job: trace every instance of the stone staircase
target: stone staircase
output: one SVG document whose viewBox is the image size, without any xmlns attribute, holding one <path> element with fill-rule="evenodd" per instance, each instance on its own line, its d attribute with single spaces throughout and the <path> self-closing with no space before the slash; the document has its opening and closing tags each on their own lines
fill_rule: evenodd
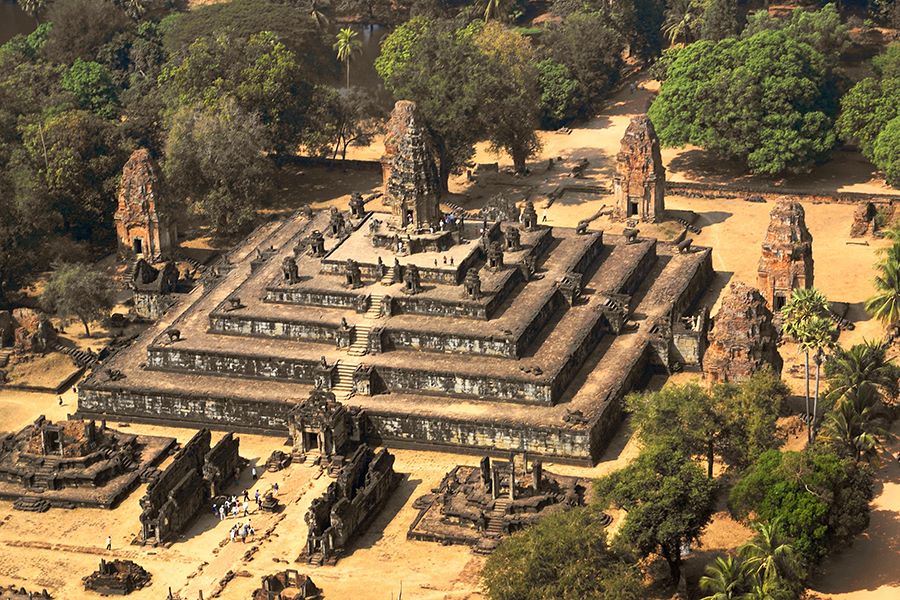
<svg viewBox="0 0 900 600">
<path fill-rule="evenodd" d="M 122 281 L 123 287 L 128 288 L 132 282 L 134 277 L 138 262 L 138 259 L 134 259 L 136 260 L 131 261 L 123 275 Z"/>
<path fill-rule="evenodd" d="M 377 294 L 370 294 L 370 304 L 369 308 L 365 314 L 365 318 L 374 320 L 381 318 L 383 310 L 383 304 L 385 295 Z"/>
<path fill-rule="evenodd" d="M 348 351 L 349 356 L 363 356 L 368 353 L 369 339 L 372 327 L 368 325 L 357 324 L 355 327 L 355 338 Z"/>
<path fill-rule="evenodd" d="M 97 356 L 75 348 L 64 346 L 58 343 L 51 349 L 67 355 L 71 357 L 78 366 L 87 368 L 93 366 L 98 360 Z"/>
<path fill-rule="evenodd" d="M 41 492 L 50 489 L 50 483 L 54 476 L 55 472 L 52 467 L 45 465 L 41 465 L 35 469 L 34 475 L 31 488 L 36 491 Z"/>
<path fill-rule="evenodd" d="M 347 400 L 354 394 L 353 385 L 353 376 L 360 363 L 354 361 L 347 361 L 339 360 L 336 365 L 337 376 L 337 380 L 334 384 L 331 391 L 335 394 L 336 399 L 341 400 Z"/>
<path fill-rule="evenodd" d="M 486 530 L 486 535 L 493 537 L 499 537 L 503 535 L 503 518 L 511 501 L 507 498 L 497 498 L 494 504 L 494 508 L 488 515 L 488 520 Z"/>
<path fill-rule="evenodd" d="M 307 557 L 306 562 L 311 565 L 318 566 L 322 566 L 324 563 L 324 556 L 321 551 L 317 551 Z"/>
<path fill-rule="evenodd" d="M 11 356 L 13 352 L 13 348 L 0 348 L 0 368 L 6 367 L 9 364 Z"/>
<path fill-rule="evenodd" d="M 392 265 L 386 269 L 385 274 L 381 280 L 381 284 L 386 286 L 393 285 L 395 279 L 396 273 L 396 266 Z M 373 297 L 374 300 L 374 294 Z"/>
</svg>

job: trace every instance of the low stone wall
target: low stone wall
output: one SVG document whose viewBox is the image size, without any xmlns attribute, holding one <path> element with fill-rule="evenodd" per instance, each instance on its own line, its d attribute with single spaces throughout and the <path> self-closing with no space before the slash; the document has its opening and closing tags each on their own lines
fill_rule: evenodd
<svg viewBox="0 0 900 600">
<path fill-rule="evenodd" d="M 209 330 L 214 333 L 244 336 L 269 337 L 310 341 L 320 343 L 337 343 L 340 324 L 295 320 L 284 318 L 270 319 L 235 313 L 212 313 L 209 318 Z"/>
<path fill-rule="evenodd" d="M 210 351 L 180 350 L 176 348 L 150 346 L 148 350 L 148 368 L 154 370 L 209 374 L 234 377 L 261 378 L 277 379 L 296 382 L 314 383 L 321 366 L 318 360 L 294 358 L 290 359 L 276 358 L 260 355 L 230 355 Z"/>
<path fill-rule="evenodd" d="M 666 181 L 666 194 L 697 198 L 746 200 L 752 196 L 758 196 L 768 201 L 773 201 L 782 196 L 789 196 L 800 201 L 806 201 L 817 203 L 855 204 L 861 202 L 887 203 L 891 204 L 900 203 L 900 194 L 850 192 L 818 193 L 788 188 L 776 188 L 733 183 L 725 185 L 710 183 L 684 182 Z"/>
<path fill-rule="evenodd" d="M 297 304 L 337 308 L 355 308 L 359 294 L 351 291 L 341 292 L 330 290 L 319 290 L 307 288 L 296 289 L 284 288 L 267 288 L 264 302 L 276 303 Z"/>
<path fill-rule="evenodd" d="M 392 349 L 403 348 L 435 352 L 469 354 L 513 358 L 517 357 L 517 345 L 514 340 L 489 336 L 468 336 L 443 334 L 439 332 L 423 331 L 415 331 L 384 328 L 382 335 L 383 348 Z"/>
<path fill-rule="evenodd" d="M 485 302 L 480 302 L 464 299 L 456 301 L 419 296 L 397 295 L 391 297 L 391 314 L 413 314 L 445 316 L 488 320 L 509 295 L 524 279 L 520 269 L 512 267 L 508 267 L 503 274 L 504 278 L 500 288 Z"/>
<path fill-rule="evenodd" d="M 432 371 L 394 368 L 381 365 L 375 368 L 379 381 L 388 392 L 415 394 L 448 394 L 459 397 L 467 397 L 479 399 L 499 399 L 520 403 L 549 405 L 553 403 L 553 383 L 545 378 L 532 382 L 523 380 L 501 379 L 485 375 L 466 375 L 459 373 L 444 373 Z"/>
</svg>

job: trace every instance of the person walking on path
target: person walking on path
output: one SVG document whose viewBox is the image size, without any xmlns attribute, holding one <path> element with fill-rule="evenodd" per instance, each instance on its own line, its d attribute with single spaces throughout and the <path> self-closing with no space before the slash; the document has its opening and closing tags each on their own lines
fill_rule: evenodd
<svg viewBox="0 0 900 600">
<path fill-rule="evenodd" d="M 108 535 L 106 539 L 106 544 L 105 548 L 107 551 L 111 550 L 111 536 Z"/>
</svg>

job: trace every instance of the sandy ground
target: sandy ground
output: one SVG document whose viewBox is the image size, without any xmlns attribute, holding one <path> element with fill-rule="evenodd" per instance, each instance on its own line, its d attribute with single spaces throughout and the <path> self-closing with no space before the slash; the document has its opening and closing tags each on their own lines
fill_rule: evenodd
<svg viewBox="0 0 900 600">
<path fill-rule="evenodd" d="M 464 548 L 409 541 L 404 537 L 415 513 L 411 502 L 437 485 L 444 474 L 457 463 L 474 464 L 473 457 L 428 452 L 396 451 L 396 470 L 405 476 L 397 492 L 349 556 L 333 567 L 312 568 L 294 563 L 307 533 L 303 516 L 310 502 L 330 481 L 312 468 L 298 465 L 253 483 L 246 472 L 233 490 L 266 488 L 278 480 L 286 510 L 278 516 L 251 515 L 258 537 L 252 544 L 223 544 L 232 521 L 221 523 L 206 513 L 172 548 L 142 548 L 128 544 L 138 530 L 140 487 L 114 510 L 54 510 L 41 516 L 12 510 L 9 502 L 0 502 L 0 585 L 12 583 L 34 589 L 47 588 L 59 598 L 89 597 L 80 588 L 80 579 L 95 569 L 101 557 L 133 558 L 154 574 L 153 585 L 132 597 L 163 599 L 170 588 L 185 600 L 195 600 L 201 590 L 207 599 L 229 570 L 237 574 L 224 588 L 222 598 L 246 598 L 262 576 L 289 566 L 309 573 L 329 598 L 395 598 L 403 591 L 406 597 L 426 600 L 479 598 L 478 574 L 483 561 Z M 879 495 L 873 504 L 872 527 L 854 546 L 828 563 L 815 589 L 836 598 L 895 598 L 898 591 L 897 528 L 900 493 L 897 463 L 888 460 L 881 470 Z M 864 314 L 861 303 L 871 292 L 872 268 L 880 242 L 869 240 L 869 245 L 847 245 L 852 206 L 806 204 L 807 221 L 814 238 L 815 283 L 831 300 L 849 302 L 857 330 L 843 334 L 842 345 L 880 336 L 881 328 Z M 546 133 L 542 158 L 534 163 L 534 174 L 525 179 L 502 178 L 476 186 L 460 178 L 453 181 L 454 201 L 474 209 L 496 190 L 539 191 L 559 181 L 561 172 L 547 173 L 540 167 L 548 156 L 586 157 L 592 162 L 587 177 L 603 184 L 609 181 L 611 162 L 630 116 L 646 107 L 650 95 L 643 89 L 633 96 L 625 92 L 612 100 L 608 112 L 570 134 Z M 769 204 L 667 197 L 667 208 L 695 212 L 702 229 L 694 244 L 713 246 L 714 268 L 721 273 L 705 301 L 715 307 L 720 290 L 732 279 L 755 283 L 759 248 L 768 222 Z M 271 211 L 290 211 L 301 201 L 320 207 L 347 204 L 350 192 L 376 190 L 381 174 L 335 169 L 294 169 L 280 183 L 283 193 Z M 4 430 L 17 430 L 43 413 L 55 421 L 74 411 L 75 395 L 69 391 L 61 407 L 53 395 L 0 392 L 0 421 Z M 785 184 L 813 189 L 865 189 L 885 191 L 876 179 L 846 156 L 811 175 Z M 750 533 L 721 510 L 717 513 L 685 571 L 697 576 L 710 555 L 741 543 Z M 626 464 L 639 450 L 624 425 L 597 466 L 589 469 L 546 464 L 551 471 L 594 478 Z M 594 213 L 610 199 L 566 195 L 546 211 L 549 225 L 571 226 Z M 665 153 L 671 178 L 705 177 L 702 158 L 692 149 Z M 241 454 L 252 461 L 263 462 L 273 449 L 283 448 L 278 438 L 241 435 Z M 171 435 L 184 442 L 194 433 L 190 430 L 133 425 L 126 431 Z M 640 226 L 646 235 L 670 236 L 675 229 L 665 224 L 659 227 Z M 802 358 L 788 345 L 781 349 L 787 366 Z M 376 158 L 382 150 L 378 146 L 360 151 L 356 157 Z M 592 227 L 614 230 L 621 226 L 597 220 Z M 478 162 L 496 161 L 480 146 Z M 113 537 L 113 551 L 102 550 L 106 534 Z M 803 380 L 788 377 L 788 381 L 799 393 Z"/>
</svg>

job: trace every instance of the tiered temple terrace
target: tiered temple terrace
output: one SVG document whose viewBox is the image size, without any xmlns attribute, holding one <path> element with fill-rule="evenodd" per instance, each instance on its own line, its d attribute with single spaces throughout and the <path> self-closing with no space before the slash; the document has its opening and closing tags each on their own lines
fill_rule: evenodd
<svg viewBox="0 0 900 600">
<path fill-rule="evenodd" d="M 691 364 L 673 333 L 701 295 L 712 274 L 709 250 L 696 248 L 683 254 L 672 245 L 641 237 L 629 242 L 617 235 L 535 226 L 529 231 L 518 223 L 464 224 L 461 242 L 448 253 L 426 252 L 396 257 L 404 276 L 395 276 L 392 250 L 372 248 L 369 222 L 389 215 L 366 212 L 346 219 L 346 235 L 324 236 L 324 255 L 316 257 L 308 248 L 309 238 L 327 230 L 333 215 L 321 211 L 260 227 L 217 268 L 218 274 L 174 306 L 163 318 L 80 386 L 80 415 L 278 433 L 286 431 L 286 413 L 316 385 L 333 391 L 347 404 L 365 409 L 372 440 L 399 447 L 404 445 L 506 454 L 512 449 L 585 464 L 596 461 L 619 419 L 621 397 L 654 365 Z M 502 265 L 490 270 L 485 263 L 489 250 L 519 236 L 519 250 L 502 252 Z M 418 268 L 418 293 L 407 293 L 405 277 L 414 263 Z M 284 258 L 297 256 L 294 284 L 284 272 Z M 478 273 L 481 292 L 467 288 L 466 272 Z M 347 259 L 355 260 L 359 281 L 354 284 L 348 270 Z M 125 376 L 114 380 L 104 373 L 116 370 Z"/>
<path fill-rule="evenodd" d="M 383 159 L 385 212 L 370 212 L 360 194 L 352 195 L 349 213 L 303 211 L 292 218 L 258 228 L 193 293 L 174 306 L 135 343 L 110 360 L 79 387 L 79 414 L 274 433 L 286 431 L 289 410 L 318 387 L 359 411 L 357 440 L 399 447 L 411 445 L 487 454 L 526 452 L 560 460 L 593 463 L 619 422 L 622 396 L 654 367 L 699 366 L 705 346 L 706 308 L 696 306 L 712 275 L 711 252 L 684 241 L 675 246 L 640 237 L 632 226 L 616 237 L 589 230 L 587 221 L 575 229 L 542 227 L 532 202 L 526 201 L 515 221 L 478 220 L 442 205 L 431 143 L 413 102 L 399 101 L 391 117 Z M 665 208 L 660 204 L 648 220 L 661 217 Z M 652 127 L 642 139 L 654 140 Z"/>
</svg>

